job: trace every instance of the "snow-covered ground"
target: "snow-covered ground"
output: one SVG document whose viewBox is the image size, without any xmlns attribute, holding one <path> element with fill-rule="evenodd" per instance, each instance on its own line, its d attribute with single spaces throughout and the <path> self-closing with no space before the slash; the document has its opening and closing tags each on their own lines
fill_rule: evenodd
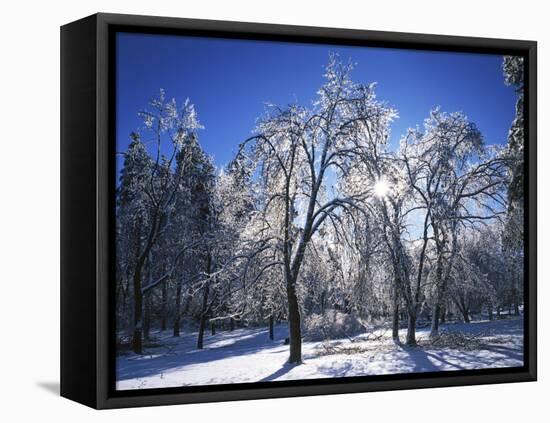
<svg viewBox="0 0 550 423">
<path fill-rule="evenodd" d="M 205 347 L 202 351 L 195 348 L 196 333 L 185 334 L 179 338 L 174 338 L 167 332 L 153 334 L 161 347 L 146 349 L 147 355 L 125 355 L 117 357 L 117 389 L 121 390 L 266 381 L 407 373 L 523 366 L 523 330 L 522 319 L 515 318 L 491 322 L 485 321 L 468 324 L 448 324 L 442 326 L 442 333 L 461 332 L 475 337 L 476 348 L 439 347 L 430 345 L 411 347 L 392 341 L 389 332 L 380 333 L 374 340 L 365 336 L 329 342 L 303 342 L 303 365 L 288 365 L 288 345 L 284 345 L 284 338 L 288 336 L 286 326 L 276 326 L 274 342 L 268 339 L 267 329 L 239 329 L 232 332 L 219 332 L 215 335 L 205 334 Z M 428 328 L 416 330 L 420 345 L 428 339 Z M 401 330 L 400 337 L 404 340 L 406 330 Z"/>
</svg>

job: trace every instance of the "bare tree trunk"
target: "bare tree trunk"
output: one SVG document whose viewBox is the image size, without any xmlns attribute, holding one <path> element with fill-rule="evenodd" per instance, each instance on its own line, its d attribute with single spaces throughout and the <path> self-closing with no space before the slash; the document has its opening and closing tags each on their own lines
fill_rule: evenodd
<svg viewBox="0 0 550 423">
<path fill-rule="evenodd" d="M 274 318 L 272 313 L 269 317 L 269 338 L 270 340 L 274 340 Z"/>
<path fill-rule="evenodd" d="M 439 326 L 440 306 L 439 304 L 436 304 L 433 309 L 431 326 L 430 337 L 436 337 L 438 336 Z"/>
<path fill-rule="evenodd" d="M 430 337 L 437 337 L 439 333 L 439 326 L 440 306 L 442 290 L 441 286 L 443 282 L 442 280 L 443 272 L 443 260 L 441 251 L 438 251 L 438 257 L 436 266 L 435 281 L 436 286 L 435 291 L 435 295 L 432 313 L 432 320 L 431 324 Z M 437 248 L 440 250 L 441 246 Z"/>
<path fill-rule="evenodd" d="M 493 321 L 494 318 L 493 313 L 493 307 L 491 302 L 488 302 L 487 306 L 488 312 L 488 317 L 490 321 Z"/>
<path fill-rule="evenodd" d="M 117 312 L 116 316 L 117 322 L 117 327 L 122 327 L 127 328 L 130 326 L 128 320 L 126 320 L 128 315 L 128 278 L 121 278 L 117 280 L 117 299 L 116 304 Z"/>
<path fill-rule="evenodd" d="M 289 363 L 301 363 L 301 331 L 299 307 L 297 298 L 293 284 L 287 284 L 288 310 L 289 330 L 290 352 Z"/>
<path fill-rule="evenodd" d="M 162 290 L 161 311 L 161 331 L 165 331 L 167 328 L 167 300 L 168 302 L 167 295 L 167 281 L 166 281 L 162 283 Z"/>
<path fill-rule="evenodd" d="M 203 349 L 204 332 L 206 323 L 206 316 L 205 314 L 201 314 L 199 324 L 199 329 L 197 343 L 197 348 L 199 349 Z"/>
<path fill-rule="evenodd" d="M 133 327 L 134 325 L 132 340 L 132 348 L 135 354 L 142 354 L 142 296 L 141 275 L 144 258 L 140 254 L 141 226 L 141 220 L 139 220 L 137 226 L 137 233 L 136 237 L 137 241 L 137 255 L 138 257 L 133 277 L 134 305 Z"/>
<path fill-rule="evenodd" d="M 521 283 L 518 279 L 518 273 L 516 265 L 513 265 L 514 284 L 513 291 L 512 296 L 513 294 L 514 304 L 514 315 L 519 317 L 520 313 L 519 307 L 522 300 L 520 295 L 520 291 L 518 287 L 519 283 Z"/>
<path fill-rule="evenodd" d="M 143 309 L 143 300 L 142 283 L 141 278 L 145 263 L 155 242 L 158 228 L 158 208 L 154 213 L 152 217 L 151 227 L 143 250 L 140 254 L 141 234 L 141 219 L 138 220 L 137 227 L 137 234 L 138 246 L 137 251 L 138 255 L 134 271 L 133 279 L 134 293 L 134 331 L 132 341 L 132 345 L 133 351 L 137 354 L 142 354 L 142 336 L 143 324 L 142 319 Z"/>
<path fill-rule="evenodd" d="M 150 292 L 145 292 L 143 295 L 144 307 L 143 330 L 143 334 L 144 340 L 150 340 L 151 315 L 151 297 Z M 150 250 L 148 256 L 147 277 L 147 281 L 148 285 L 152 283 L 153 278 L 152 261 L 152 255 Z"/>
<path fill-rule="evenodd" d="M 446 321 L 447 308 L 446 305 L 441 305 L 440 310 L 440 325 L 444 324 Z"/>
<path fill-rule="evenodd" d="M 229 323 L 230 329 L 228 330 L 233 331 L 234 331 L 235 325 L 234 320 L 231 316 Z"/>
<path fill-rule="evenodd" d="M 463 318 L 464 322 L 466 323 L 470 323 L 470 319 L 468 310 L 469 309 L 465 308 L 462 310 Z"/>
<path fill-rule="evenodd" d="M 416 313 L 411 310 L 409 310 L 408 317 L 408 325 L 406 339 L 406 344 L 409 345 L 416 345 Z"/>
<path fill-rule="evenodd" d="M 216 333 L 216 326 L 215 321 L 211 321 L 211 335 L 215 335 Z"/>
<path fill-rule="evenodd" d="M 208 308 L 208 300 L 209 296 L 210 284 L 208 280 L 204 287 L 200 318 L 199 325 L 199 329 L 197 343 L 197 349 L 203 349 L 204 332 L 206 323 L 207 315 L 209 311 Z M 207 261 L 207 275 L 210 275 L 211 267 L 211 259 L 210 254 L 208 254 Z"/>
<path fill-rule="evenodd" d="M 397 281 L 394 282 L 393 297 L 393 308 L 392 313 L 393 311 L 392 332 L 392 337 L 395 341 L 399 339 L 399 310 L 398 285 Z"/>
<path fill-rule="evenodd" d="M 181 280 L 179 280 L 176 288 L 175 305 L 174 311 L 173 334 L 174 337 L 180 337 L 181 321 L 181 298 L 182 284 Z"/>
<path fill-rule="evenodd" d="M 408 320 L 406 340 L 406 345 L 416 345 L 416 323 L 419 306 L 420 290 L 427 247 L 429 238 L 428 235 L 428 218 L 429 214 L 427 213 L 424 221 L 423 242 L 419 259 L 415 285 L 415 290 L 411 289 L 410 280 L 410 276 L 404 263 L 404 253 L 398 237 L 394 234 L 392 242 L 392 249 L 396 255 L 394 259 L 394 270 L 403 276 L 401 281 L 403 289 L 403 296 L 405 300 Z"/>
<path fill-rule="evenodd" d="M 142 309 L 141 278 L 141 272 L 139 269 L 134 276 L 134 327 L 132 343 L 132 347 L 133 351 L 137 354 L 142 354 Z"/>
<path fill-rule="evenodd" d="M 458 301 L 456 301 L 456 304 L 462 314 L 464 323 L 470 323 L 469 310 L 469 301 L 467 301 L 464 297 L 460 297 Z"/>
<path fill-rule="evenodd" d="M 447 298 L 447 285 L 451 270 L 453 266 L 455 254 L 457 249 L 457 237 L 455 233 L 456 227 L 456 222 L 450 227 L 451 237 L 451 248 L 450 255 L 445 263 L 443 254 L 444 248 L 437 246 L 438 256 L 436 271 L 436 301 L 432 318 L 432 323 L 430 336 L 437 336 L 439 331 L 439 325 L 444 322 L 444 316 L 440 322 L 441 315 L 445 313 L 444 308 L 444 302 Z M 442 233 L 443 237 L 443 245 L 447 245 L 449 236 L 443 229 Z"/>
<path fill-rule="evenodd" d="M 144 315 L 143 334 L 144 340 L 150 340 L 151 317 L 151 297 L 150 293 L 148 293 L 144 295 L 144 300 L 145 304 Z"/>
</svg>

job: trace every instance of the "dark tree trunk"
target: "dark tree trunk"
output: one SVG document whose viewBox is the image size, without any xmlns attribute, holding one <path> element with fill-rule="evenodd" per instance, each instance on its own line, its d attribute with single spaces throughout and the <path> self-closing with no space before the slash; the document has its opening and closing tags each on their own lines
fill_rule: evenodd
<svg viewBox="0 0 550 423">
<path fill-rule="evenodd" d="M 136 272 L 134 279 L 134 327 L 132 343 L 132 348 L 135 354 L 142 354 L 142 297 L 141 293 L 140 272 Z"/>
<path fill-rule="evenodd" d="M 234 331 L 235 325 L 234 320 L 231 316 L 229 323 L 229 329 L 230 331 Z"/>
<path fill-rule="evenodd" d="M 206 324 L 207 317 L 208 311 L 209 313 L 208 306 L 209 290 L 210 286 L 208 280 L 204 288 L 202 303 L 200 319 L 199 324 L 199 330 L 197 342 L 197 349 L 203 349 L 204 332 Z M 207 262 L 207 274 L 210 275 L 210 255 L 208 255 Z"/>
<path fill-rule="evenodd" d="M 173 329 L 173 335 L 174 337 L 178 337 L 180 336 L 181 326 L 180 328 L 181 323 L 180 321 L 180 317 L 179 313 L 174 316 Z"/>
<path fill-rule="evenodd" d="M 501 317 L 501 307 L 499 306 L 497 306 L 497 319 L 500 319 Z"/>
<path fill-rule="evenodd" d="M 211 335 L 215 335 L 216 333 L 216 326 L 215 321 L 211 321 Z"/>
<path fill-rule="evenodd" d="M 487 305 L 488 313 L 488 317 L 490 321 L 493 321 L 494 318 L 493 313 L 493 308 L 492 303 L 489 302 Z"/>
<path fill-rule="evenodd" d="M 435 282 L 436 286 L 432 317 L 431 328 L 430 333 L 430 337 L 437 337 L 439 334 L 439 324 L 440 312 L 441 304 L 443 296 L 443 286 L 444 282 L 443 271 L 443 248 L 437 240 L 439 238 L 438 231 L 434 230 L 434 237 L 436 238 L 437 256 L 437 260 L 435 272 Z M 443 231 L 443 238 L 446 238 Z"/>
<path fill-rule="evenodd" d="M 143 310 L 143 297 L 141 291 L 141 271 L 142 265 L 138 264 L 136 270 L 134 274 L 134 333 L 132 337 L 132 350 L 137 354 L 141 354 L 143 351 L 142 330 L 143 330 L 142 316 Z"/>
<path fill-rule="evenodd" d="M 393 311 L 392 332 L 392 337 L 395 341 L 399 339 L 399 308 L 398 304 L 394 304 Z"/>
<path fill-rule="evenodd" d="M 123 327 L 127 328 L 130 327 L 127 320 L 128 312 L 128 283 L 129 285 L 128 278 L 124 278 L 118 280 L 117 287 L 117 299 L 116 303 L 117 309 L 117 324 L 119 327 Z"/>
<path fill-rule="evenodd" d="M 206 319 L 207 319 L 205 314 L 201 314 L 199 324 L 199 329 L 197 343 L 197 348 L 199 349 L 203 349 L 204 332 L 206 323 Z"/>
<path fill-rule="evenodd" d="M 273 315 L 270 315 L 269 318 L 269 338 L 270 340 L 274 340 L 274 319 Z"/>
<path fill-rule="evenodd" d="M 395 341 L 399 339 L 399 306 L 398 299 L 399 301 L 398 292 L 398 281 L 394 281 L 392 304 L 393 308 L 392 312 L 393 316 L 392 323 L 392 337 Z"/>
<path fill-rule="evenodd" d="M 289 363 L 301 363 L 301 333 L 300 314 L 298 302 L 293 283 L 287 284 L 288 310 L 289 330 L 290 352 Z"/>
<path fill-rule="evenodd" d="M 409 311 L 408 316 L 408 324 L 406 340 L 406 344 L 409 345 L 416 345 L 416 313 L 414 312 Z"/>
<path fill-rule="evenodd" d="M 440 308 L 440 325 L 444 324 L 446 321 L 447 307 L 444 305 L 443 304 Z"/>
<path fill-rule="evenodd" d="M 132 349 L 137 354 L 142 354 L 142 338 L 143 324 L 142 320 L 143 310 L 143 300 L 142 283 L 141 279 L 144 266 L 147 259 L 155 242 L 158 229 L 159 208 L 157 208 L 151 217 L 151 226 L 142 252 L 140 254 L 141 246 L 141 218 L 137 222 L 137 258 L 133 276 L 134 298 L 134 331 L 132 341 Z"/>
<path fill-rule="evenodd" d="M 181 314 L 183 316 L 188 316 L 193 297 L 192 290 L 190 287 L 187 291 L 187 295 L 186 298 L 185 305 Z"/>
<path fill-rule="evenodd" d="M 144 297 L 145 306 L 144 315 L 143 334 L 144 340 L 150 340 L 151 317 L 151 295 L 149 294 L 145 294 Z"/>
<path fill-rule="evenodd" d="M 431 329 L 430 333 L 430 337 L 437 337 L 439 333 L 439 326 L 440 306 L 441 305 L 437 304 L 434 307 L 432 317 Z"/>
<path fill-rule="evenodd" d="M 151 317 L 151 310 L 152 306 L 151 302 L 152 300 L 150 291 L 143 293 L 144 310 L 143 323 L 143 334 L 144 340 L 148 341 L 150 339 Z M 152 258 L 151 250 L 149 252 L 148 256 L 147 277 L 147 284 L 150 285 L 153 281 Z"/>
<path fill-rule="evenodd" d="M 514 307 L 514 312 L 515 316 L 519 316 L 520 315 L 519 304 L 518 302 L 515 302 Z"/>
<path fill-rule="evenodd" d="M 181 302 L 182 284 L 179 280 L 176 288 L 175 305 L 174 311 L 173 332 L 173 337 L 180 337 L 181 323 Z"/>
<path fill-rule="evenodd" d="M 141 222 L 140 220 L 137 225 L 137 233 L 136 237 L 137 241 L 137 254 L 138 258 L 133 277 L 134 305 L 133 327 L 134 325 L 132 340 L 132 348 L 135 354 L 142 354 L 142 295 L 141 276 L 144 259 L 143 255 L 140 256 Z"/>
<path fill-rule="evenodd" d="M 465 323 L 470 323 L 470 319 L 468 309 L 464 308 L 462 311 L 464 324 Z"/>
<path fill-rule="evenodd" d="M 469 308 L 470 310 L 470 301 L 465 298 L 461 295 L 458 299 L 454 299 L 454 301 L 458 309 L 462 315 L 462 316 L 464 323 L 470 323 Z"/>
<path fill-rule="evenodd" d="M 165 331 L 167 328 L 167 282 L 163 282 L 162 284 L 161 317 L 161 331 Z"/>
</svg>

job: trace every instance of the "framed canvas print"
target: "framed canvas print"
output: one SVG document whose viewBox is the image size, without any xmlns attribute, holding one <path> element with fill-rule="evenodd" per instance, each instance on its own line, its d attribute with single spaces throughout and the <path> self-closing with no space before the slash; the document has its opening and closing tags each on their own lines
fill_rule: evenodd
<svg viewBox="0 0 550 423">
<path fill-rule="evenodd" d="M 536 42 L 104 14 L 97 14 L 61 27 L 61 245 L 61 395 L 96 408 L 106 408 L 536 380 Z"/>
</svg>

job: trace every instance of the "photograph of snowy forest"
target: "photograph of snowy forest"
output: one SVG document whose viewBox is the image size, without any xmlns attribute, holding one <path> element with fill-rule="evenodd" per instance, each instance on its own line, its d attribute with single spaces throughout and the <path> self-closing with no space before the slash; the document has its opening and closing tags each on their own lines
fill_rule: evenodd
<svg viewBox="0 0 550 423">
<path fill-rule="evenodd" d="M 116 36 L 116 184 L 116 276 L 112 281 L 115 298 L 116 390 L 142 389 L 520 367 L 524 364 L 524 73 L 522 57 L 491 54 L 396 49 L 119 32 Z"/>
</svg>

